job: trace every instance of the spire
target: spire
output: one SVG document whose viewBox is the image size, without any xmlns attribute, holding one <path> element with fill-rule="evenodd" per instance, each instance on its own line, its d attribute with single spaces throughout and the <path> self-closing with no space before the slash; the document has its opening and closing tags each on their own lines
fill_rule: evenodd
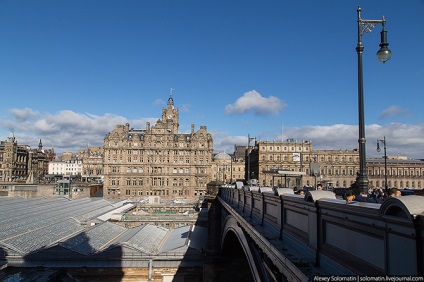
<svg viewBox="0 0 424 282">
<path fill-rule="evenodd" d="M 41 139 L 40 139 L 38 147 L 39 150 L 42 150 L 42 146 L 43 147 Z"/>
<path fill-rule="evenodd" d="M 167 103 L 168 107 L 170 107 L 174 108 L 174 102 L 172 96 L 172 94 L 175 89 L 171 88 L 170 91 L 170 96 Z"/>
</svg>

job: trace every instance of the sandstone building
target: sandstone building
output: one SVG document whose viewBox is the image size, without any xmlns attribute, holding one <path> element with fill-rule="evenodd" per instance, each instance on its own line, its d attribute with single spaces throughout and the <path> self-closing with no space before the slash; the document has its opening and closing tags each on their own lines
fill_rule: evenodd
<svg viewBox="0 0 424 282">
<path fill-rule="evenodd" d="M 79 150 L 75 156 L 82 161 L 82 168 L 81 177 L 82 181 L 91 182 L 100 182 L 103 177 L 103 147 L 88 147 L 83 150 Z"/>
<path fill-rule="evenodd" d="M 48 173 L 48 163 L 55 159 L 54 149 L 44 150 L 41 140 L 40 141 L 37 148 L 32 149 L 27 145 L 19 145 L 15 137 L 13 132 L 11 132 L 6 140 L 0 142 L 0 181 L 5 182 L 14 182 L 21 181 L 19 182 L 27 181 L 28 183 L 41 182 L 44 180 L 44 176 Z"/>
<path fill-rule="evenodd" d="M 313 150 L 312 143 L 309 139 L 300 141 L 289 139 L 285 141 L 256 141 L 250 155 L 249 162 L 251 174 L 250 179 L 259 179 L 259 185 L 268 186 L 293 187 L 314 186 L 318 183 L 322 183 L 324 187 L 348 187 L 355 182 L 357 174 L 359 171 L 359 152 L 357 149 L 349 150 Z M 387 161 L 387 177 L 388 187 L 405 188 L 417 188 L 422 189 L 424 182 L 424 162 L 421 160 L 409 160 L 406 158 L 391 158 L 389 157 Z M 385 187 L 385 179 L 384 158 L 378 159 L 369 158 L 367 161 L 367 172 L 369 180 L 369 187 Z M 271 173 L 275 169 L 295 172 L 292 174 L 288 173 L 284 176 Z M 300 176 L 301 171 L 305 174 Z"/>
<path fill-rule="evenodd" d="M 104 143 L 103 173 L 104 177 L 104 198 L 138 198 L 154 195 L 173 198 L 194 198 L 204 194 L 206 190 L 206 185 L 211 179 L 211 171 L 213 148 L 213 138 L 207 131 L 206 126 L 201 126 L 197 132 L 192 124 L 190 133 L 179 133 L 179 110 L 174 107 L 174 101 L 171 94 L 168 100 L 167 107 L 162 109 L 162 117 L 152 127 L 147 121 L 145 130 L 130 128 L 130 124 L 119 125 L 105 136 Z"/>
</svg>

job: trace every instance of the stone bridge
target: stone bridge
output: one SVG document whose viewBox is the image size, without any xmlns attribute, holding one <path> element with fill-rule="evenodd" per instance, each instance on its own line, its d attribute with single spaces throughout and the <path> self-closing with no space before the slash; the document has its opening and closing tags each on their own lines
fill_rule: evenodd
<svg viewBox="0 0 424 282">
<path fill-rule="evenodd" d="M 246 259 L 253 281 L 309 281 L 318 276 L 399 275 L 423 276 L 424 260 L 424 197 L 416 196 L 407 196 L 388 199 L 382 204 L 362 203 L 356 202 L 348 204 L 343 200 L 336 199 L 335 194 L 329 191 L 310 191 L 304 196 L 296 195 L 289 189 L 280 189 L 276 192 L 260 188 L 255 191 L 250 191 L 231 188 L 220 188 L 219 193 L 211 205 L 209 213 L 210 232 L 209 237 L 209 249 L 211 256 L 214 252 L 233 258 L 238 254 Z M 242 250 L 237 252 L 235 246 Z"/>
</svg>

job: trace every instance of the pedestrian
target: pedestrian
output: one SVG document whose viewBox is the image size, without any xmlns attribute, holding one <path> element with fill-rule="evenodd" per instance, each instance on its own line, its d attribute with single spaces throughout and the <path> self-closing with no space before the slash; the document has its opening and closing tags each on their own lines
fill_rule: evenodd
<svg viewBox="0 0 424 282">
<path fill-rule="evenodd" d="M 346 196 L 346 203 L 349 203 L 353 201 L 364 202 L 376 203 L 380 204 L 386 199 L 383 197 L 367 197 L 367 195 L 359 194 L 361 195 L 352 195 Z M 390 188 L 388 191 L 388 198 L 393 198 L 402 196 L 401 191 L 397 188 Z"/>
</svg>

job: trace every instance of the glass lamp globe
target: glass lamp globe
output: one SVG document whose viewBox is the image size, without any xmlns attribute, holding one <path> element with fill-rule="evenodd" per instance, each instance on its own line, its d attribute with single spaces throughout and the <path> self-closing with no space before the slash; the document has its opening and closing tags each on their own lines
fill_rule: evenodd
<svg viewBox="0 0 424 282">
<path fill-rule="evenodd" d="M 376 55 L 378 60 L 381 62 L 385 63 L 387 61 L 391 58 L 391 50 L 386 47 L 382 47 L 377 53 Z"/>
<path fill-rule="evenodd" d="M 377 53 L 376 55 L 378 60 L 381 62 L 385 63 L 387 61 L 391 58 L 391 52 L 389 48 L 386 46 L 390 45 L 387 43 L 387 31 L 383 29 L 381 32 L 381 38 L 380 49 Z"/>
</svg>

